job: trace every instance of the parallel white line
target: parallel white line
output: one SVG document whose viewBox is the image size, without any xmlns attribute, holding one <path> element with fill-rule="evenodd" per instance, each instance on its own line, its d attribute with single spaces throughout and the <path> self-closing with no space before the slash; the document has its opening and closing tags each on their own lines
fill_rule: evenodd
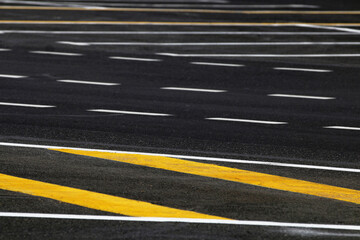
<svg viewBox="0 0 360 240">
<path fill-rule="evenodd" d="M 170 114 L 158 113 L 142 112 L 126 111 L 116 110 L 100 109 L 90 109 L 86 111 L 94 112 L 109 113 L 123 114 L 136 115 L 153 116 L 174 116 Z"/>
<path fill-rule="evenodd" d="M 296 98 L 311 99 L 324 100 L 328 100 L 337 99 L 334 97 L 326 97 L 314 96 L 298 95 L 282 94 L 268 94 L 267 96 L 277 97 L 281 97 Z"/>
<path fill-rule="evenodd" d="M 284 58 L 301 57 L 308 58 L 306 57 L 313 58 L 317 58 L 324 57 L 322 58 L 331 57 L 360 57 L 360 54 L 357 53 L 353 54 L 189 54 L 169 53 L 157 53 L 155 54 L 163 56 L 180 57 L 257 57 L 267 57 L 272 58 L 270 57 L 279 58 Z"/>
<path fill-rule="evenodd" d="M 58 82 L 71 83 L 81 84 L 98 85 L 111 86 L 120 85 L 120 83 L 114 83 L 98 82 L 85 81 L 73 80 L 57 80 Z"/>
<path fill-rule="evenodd" d="M 360 131 L 360 127 L 356 127 L 340 126 L 326 126 L 322 128 L 332 129 L 347 130 L 355 130 Z"/>
<path fill-rule="evenodd" d="M 92 6 L 88 6 L 88 2 L 87 5 L 83 5 L 82 1 L 79 5 L 73 5 L 77 3 L 59 2 L 54 2 L 34 1 L 12 0 L 0 0 L 0 2 L 4 3 L 8 3 L 15 4 L 13 3 L 22 4 L 38 5 L 53 6 L 74 6 L 87 8 L 90 7 L 94 7 Z M 166 2 L 174 3 L 172 2 L 189 3 L 220 3 L 224 4 L 229 2 L 226 0 L 200 0 L 196 1 L 190 0 L 158 0 L 155 2 L 161 2 L 168 3 Z M 148 2 L 148 0 L 135 0 L 138 2 Z M 101 1 L 100 4 L 104 4 Z M 127 1 L 123 1 L 124 2 L 129 2 Z M 118 2 L 122 2 L 122 1 L 118 1 Z"/>
<path fill-rule="evenodd" d="M 16 75 L 4 74 L 0 74 L 0 77 L 5 78 L 12 78 L 16 79 L 23 78 L 27 78 L 27 76 Z"/>
<path fill-rule="evenodd" d="M 202 65 L 217 66 L 233 67 L 242 67 L 245 65 L 239 64 L 234 64 L 222 63 L 206 62 L 190 62 L 190 64 L 198 65 Z"/>
<path fill-rule="evenodd" d="M 0 48 L 0 51 L 11 51 L 11 49 L 8 49 Z"/>
<path fill-rule="evenodd" d="M 7 217 L 30 218 L 59 219 L 86 220 L 93 220 L 116 221 L 141 222 L 145 222 L 178 223 L 184 223 L 207 224 L 218 224 L 235 225 L 252 226 L 273 227 L 277 227 L 315 229 L 343 230 L 360 231 L 360 225 L 327 224 L 301 223 L 278 222 L 270 221 L 263 221 L 241 220 L 226 220 L 206 219 L 184 218 L 171 218 L 149 217 L 135 217 L 119 216 L 97 215 L 88 215 L 66 214 L 58 214 L 36 213 L 7 212 L 6 212 L 0 212 L 0 217 Z"/>
<path fill-rule="evenodd" d="M 74 53 L 70 53 L 60 52 L 44 51 L 30 51 L 30 53 L 39 54 L 57 55 L 66 56 L 81 56 L 84 54 Z"/>
<path fill-rule="evenodd" d="M 161 59 L 157 59 L 141 58 L 125 57 L 116 56 L 113 56 L 109 57 L 110 59 L 123 60 L 138 61 L 145 61 L 154 62 L 158 62 L 162 61 Z"/>
<path fill-rule="evenodd" d="M 212 118 L 204 118 L 207 120 L 225 121 L 238 122 L 252 123 L 261 124 L 267 124 L 276 125 L 289 124 L 286 122 L 268 121 L 259 120 L 243 119 L 225 118 L 214 117 Z"/>
<path fill-rule="evenodd" d="M 0 105 L 8 106 L 25 107 L 42 108 L 53 108 L 56 106 L 48 105 L 44 105 L 32 104 L 16 103 L 4 102 L 0 102 Z"/>
<path fill-rule="evenodd" d="M 298 168 L 320 170 L 344 172 L 360 173 L 360 169 L 352 168 L 335 167 L 315 165 L 297 164 L 288 163 L 274 162 L 265 161 L 247 160 L 234 159 L 224 158 L 211 157 L 197 156 L 181 155 L 158 153 L 136 152 L 124 151 L 108 150 L 100 149 L 78 148 L 62 146 L 41 145 L 29 144 L 18 143 L 6 142 L 0 142 L 0 146 L 15 147 L 33 148 L 40 149 L 68 149 L 77 150 L 92 151 L 112 153 L 132 154 L 136 154 L 152 156 L 160 156 L 176 158 L 194 160 L 205 161 L 222 162 L 226 162 L 244 164 L 260 165 L 271 166 L 283 167 Z"/>
<path fill-rule="evenodd" d="M 297 26 L 304 27 L 319 29 L 323 29 L 332 30 L 340 31 L 344 32 L 355 33 L 359 34 L 360 32 L 360 30 L 356 29 L 347 28 L 343 27 L 326 26 L 315 25 L 309 24 L 300 24 Z"/>
<path fill-rule="evenodd" d="M 293 68 L 281 67 L 277 67 L 273 69 L 278 70 L 293 71 L 299 71 L 314 72 L 332 72 L 332 70 L 315 69 L 311 69 L 297 68 Z"/>
<path fill-rule="evenodd" d="M 167 90 L 171 90 L 188 91 L 203 92 L 218 93 L 227 92 L 226 90 L 222 90 L 206 89 L 190 88 L 171 87 L 163 87 L 160 89 Z"/>
</svg>

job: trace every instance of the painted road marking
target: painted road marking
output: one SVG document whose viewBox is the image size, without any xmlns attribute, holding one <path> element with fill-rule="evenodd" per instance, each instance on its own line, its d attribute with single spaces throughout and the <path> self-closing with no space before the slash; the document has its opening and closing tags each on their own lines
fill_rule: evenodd
<svg viewBox="0 0 360 240">
<path fill-rule="evenodd" d="M 360 127 L 356 127 L 342 126 L 326 126 L 322 128 L 332 129 L 347 130 L 355 130 L 360 131 Z"/>
<path fill-rule="evenodd" d="M 322 58 L 329 57 L 360 57 L 360 54 L 308 54 L 189 54 L 169 53 L 156 53 L 157 55 L 175 57 L 254 57 L 258 58 L 259 57 L 266 57 L 273 58 L 271 57 L 278 58 L 291 58 L 296 57 L 313 58 L 317 58 L 324 57 Z"/>
<path fill-rule="evenodd" d="M 142 112 L 126 111 L 116 110 L 100 109 L 90 109 L 86 111 L 94 112 L 109 113 L 124 114 L 135 115 L 152 116 L 174 116 L 170 114 L 158 113 Z"/>
<path fill-rule="evenodd" d="M 307 24 L 302 24 L 304 25 L 299 25 L 299 27 L 304 27 L 320 29 L 333 30 L 346 32 L 355 33 L 360 33 L 360 30 L 356 29 L 353 29 L 341 27 L 324 26 L 323 26 Z"/>
<path fill-rule="evenodd" d="M 203 92 L 218 93 L 227 92 L 226 90 L 222 90 L 208 89 L 189 88 L 172 87 L 163 87 L 160 89 L 167 90 L 171 90 L 188 91 Z"/>
<path fill-rule="evenodd" d="M 198 156 L 180 155 L 157 153 L 137 152 L 123 151 L 119 151 L 99 149 L 77 148 L 60 146 L 42 145 L 27 144 L 6 142 L 0 142 L 0 146 L 17 147 L 31 148 L 40 149 L 68 149 L 84 151 L 91 151 L 111 153 L 144 155 L 149 156 L 157 156 L 173 158 L 177 158 L 193 160 L 206 161 L 221 162 L 225 162 L 245 164 L 260 165 L 272 166 L 283 167 L 297 168 L 310 169 L 330 171 L 349 172 L 356 173 L 360 173 L 360 169 L 350 168 L 335 167 L 314 165 L 296 164 L 276 162 L 259 161 L 234 159 L 224 158 L 208 157 Z"/>
<path fill-rule="evenodd" d="M 8 49 L 0 48 L 0 51 L 11 51 L 11 49 Z"/>
<path fill-rule="evenodd" d="M 84 54 L 74 53 L 70 53 L 60 52 L 44 51 L 30 51 L 30 53 L 39 54 L 57 55 L 66 56 L 81 56 Z"/>
<path fill-rule="evenodd" d="M 38 181 L 1 174 L 0 175 L 0 189 L 11 191 L 18 192 L 35 196 L 48 198 L 76 205 L 93 209 L 115 213 L 124 215 L 140 217 L 174 217 L 216 219 L 227 219 L 223 218 L 189 211 L 176 209 L 153 204 L 146 202 L 129 199 L 105 194 L 84 190 Z"/>
<path fill-rule="evenodd" d="M 220 166 L 212 164 L 202 163 L 165 157 L 155 156 L 150 156 L 131 154 L 125 154 L 109 153 L 89 151 L 85 151 L 66 149 L 49 149 L 52 150 L 67 153 L 104 159 L 154 168 L 200 176 L 247 184 L 272 189 L 321 197 L 353 203 L 360 204 L 360 191 L 358 190 L 350 189 L 300 180 L 290 178 L 267 174 L 227 167 Z"/>
<path fill-rule="evenodd" d="M 296 98 L 310 99 L 323 100 L 332 100 L 337 98 L 334 97 L 329 97 L 313 96 L 299 95 L 283 94 L 268 94 L 267 96 L 277 97 L 281 97 Z"/>
<path fill-rule="evenodd" d="M 119 216 L 97 215 L 88 215 L 66 214 L 37 213 L 5 212 L 0 212 L 0 217 L 30 218 L 57 219 L 87 220 L 117 221 L 142 222 L 148 222 L 175 223 L 184 223 L 207 224 L 220 224 L 235 225 L 254 226 L 273 227 L 302 228 L 338 230 L 347 230 L 360 231 L 360 225 L 325 224 L 299 223 L 264 221 L 238 220 L 205 219 L 187 218 L 171 218 L 149 217 L 133 217 Z"/>
<path fill-rule="evenodd" d="M 234 64 L 222 63 L 206 62 L 190 62 L 190 64 L 198 65 L 202 65 L 217 66 L 233 67 L 242 67 L 246 65 L 238 64 Z"/>
<path fill-rule="evenodd" d="M 0 102 L 0 105 L 7 106 L 25 107 L 40 108 L 53 108 L 57 106 L 48 105 L 44 105 L 32 104 L 16 103 L 4 102 Z"/>
<path fill-rule="evenodd" d="M 222 118 L 215 117 L 211 118 L 204 118 L 207 120 L 225 121 L 238 122 L 252 123 L 261 124 L 265 124 L 278 125 L 289 124 L 286 122 L 268 121 L 259 120 L 243 119 L 226 118 Z"/>
<path fill-rule="evenodd" d="M 13 79 L 27 78 L 27 76 L 16 75 L 4 74 L 0 74 L 0 77 L 5 78 L 15 78 Z"/>
<path fill-rule="evenodd" d="M 73 80 L 57 80 L 58 82 L 71 83 L 81 84 L 98 85 L 111 86 L 120 85 L 120 83 L 114 83 L 98 82 L 85 81 Z"/>
<path fill-rule="evenodd" d="M 114 56 L 110 56 L 112 57 L 108 57 L 111 59 L 122 60 L 139 61 L 155 62 L 163 61 L 160 59 L 156 59 L 142 58 L 126 57 Z"/>
<path fill-rule="evenodd" d="M 277 67 L 273 69 L 278 70 L 293 71 L 298 71 L 313 72 L 332 72 L 332 70 L 328 70 L 316 69 L 312 69 L 296 68 L 291 68 L 281 67 Z"/>
</svg>

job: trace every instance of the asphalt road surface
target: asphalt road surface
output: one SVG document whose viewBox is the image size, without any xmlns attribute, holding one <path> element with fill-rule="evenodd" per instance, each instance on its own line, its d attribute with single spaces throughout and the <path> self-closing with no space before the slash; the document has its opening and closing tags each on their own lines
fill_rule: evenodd
<svg viewBox="0 0 360 240">
<path fill-rule="evenodd" d="M 0 1 L 0 239 L 360 239 L 360 3 L 353 1 L 307 1 L 171 0 L 103 1 L 99 0 L 33 1 Z"/>
</svg>

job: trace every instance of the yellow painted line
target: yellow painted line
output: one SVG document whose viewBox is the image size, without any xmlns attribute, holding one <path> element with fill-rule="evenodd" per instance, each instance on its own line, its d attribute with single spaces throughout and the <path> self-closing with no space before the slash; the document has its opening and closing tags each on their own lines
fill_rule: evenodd
<svg viewBox="0 0 360 240">
<path fill-rule="evenodd" d="M 306 181 L 273 175 L 238 169 L 209 164 L 159 156 L 153 156 L 133 154 L 108 153 L 104 152 L 90 151 L 67 149 L 49 149 L 56 151 L 111 160 L 126 163 L 161 169 L 190 174 L 213 178 L 236 182 L 258 186 L 268 188 L 285 191 L 310 195 L 332 199 L 359 204 L 360 204 L 360 191 Z"/>
<path fill-rule="evenodd" d="M 52 199 L 67 203 L 89 208 L 104 211 L 130 216 L 139 217 L 154 217 L 177 218 L 189 218 L 212 219 L 226 219 L 220 217 L 183 210 L 176 209 L 153 204 L 146 202 L 140 201 L 114 196 L 68 187 L 22 178 L 12 176 L 3 174 L 0 174 L 0 189 L 11 191 L 18 192 L 35 196 L 43 197 Z"/>
<path fill-rule="evenodd" d="M 109 25 L 170 25 L 177 26 L 175 25 L 182 26 L 293 26 L 306 24 L 324 26 L 360 26 L 360 23 L 318 23 L 296 22 L 168 22 L 146 21 L 81 21 L 47 20 L 0 20 L 0 24 L 75 24 L 84 25 L 88 24 Z"/>
</svg>

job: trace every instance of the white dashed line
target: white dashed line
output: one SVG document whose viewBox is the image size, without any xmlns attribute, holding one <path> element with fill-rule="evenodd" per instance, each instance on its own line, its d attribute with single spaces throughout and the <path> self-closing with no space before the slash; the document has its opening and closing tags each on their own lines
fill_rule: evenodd
<svg viewBox="0 0 360 240">
<path fill-rule="evenodd" d="M 90 109 L 86 111 L 95 112 L 108 113 L 123 114 L 136 115 L 153 116 L 174 116 L 170 114 L 158 113 L 140 112 L 129 111 L 111 110 L 105 109 Z"/>
<path fill-rule="evenodd" d="M 30 53 L 39 54 L 57 55 L 66 56 L 81 56 L 84 54 L 74 53 L 70 53 L 58 52 L 42 51 L 30 51 Z"/>
<path fill-rule="evenodd" d="M 111 56 L 113 57 L 109 57 L 110 59 L 123 60 L 138 61 L 142 61 L 157 62 L 162 61 L 161 59 L 157 59 L 141 58 L 125 57 L 115 56 Z"/>
<path fill-rule="evenodd" d="M 0 51 L 10 51 L 12 50 L 8 49 L 0 48 Z"/>
<path fill-rule="evenodd" d="M 56 80 L 59 82 L 70 83 L 83 84 L 94 85 L 98 85 L 111 86 L 120 85 L 120 83 L 114 83 L 98 82 L 85 81 L 73 80 Z"/>
<path fill-rule="evenodd" d="M 266 57 L 273 58 L 271 57 L 278 58 L 287 58 L 300 57 L 309 58 L 313 58 L 340 57 L 360 57 L 360 54 L 189 54 L 169 53 L 156 53 L 157 55 L 175 57 L 256 57 L 254 58 L 262 57 Z"/>
<path fill-rule="evenodd" d="M 298 95 L 282 94 L 269 94 L 266 96 L 276 97 L 280 97 L 297 98 L 309 99 L 324 100 L 332 100 L 337 98 L 334 97 L 326 97 L 314 96 Z"/>
<path fill-rule="evenodd" d="M 285 124 L 289 124 L 286 122 L 268 121 L 258 120 L 242 119 L 224 118 L 204 118 L 207 120 L 225 121 L 240 122 L 250 123 L 265 124 L 278 125 Z"/>
<path fill-rule="evenodd" d="M 4 102 L 0 102 L 0 105 L 7 106 L 25 107 L 40 108 L 53 108 L 56 106 L 48 105 L 43 105 L 31 104 L 15 103 Z"/>
<path fill-rule="evenodd" d="M 316 69 L 312 69 L 296 68 L 291 68 L 281 67 L 277 67 L 273 69 L 278 70 L 293 71 L 298 71 L 313 72 L 332 72 L 332 70 L 328 70 Z"/>
<path fill-rule="evenodd" d="M 27 78 L 27 76 L 15 75 L 4 74 L 0 74 L 0 77 L 5 78 L 12 78 L 16 79 L 23 78 Z"/>
<path fill-rule="evenodd" d="M 163 87 L 160 89 L 167 90 L 171 90 L 188 91 L 203 92 L 218 93 L 227 92 L 226 90 L 222 90 L 206 89 L 189 88 L 170 87 Z"/>
<path fill-rule="evenodd" d="M 326 126 L 322 128 L 332 129 L 347 130 L 353 130 L 360 131 L 360 127 L 356 127 L 340 126 Z"/>
<path fill-rule="evenodd" d="M 205 62 L 190 62 L 191 64 L 198 65 L 202 65 L 217 66 L 232 67 L 242 67 L 245 65 L 239 64 L 233 64 L 221 63 Z"/>
</svg>

